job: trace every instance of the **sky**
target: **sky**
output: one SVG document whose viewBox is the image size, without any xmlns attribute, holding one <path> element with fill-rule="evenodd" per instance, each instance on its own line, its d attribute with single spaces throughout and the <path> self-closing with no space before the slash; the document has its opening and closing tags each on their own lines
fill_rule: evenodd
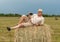
<svg viewBox="0 0 60 42">
<path fill-rule="evenodd" d="M 60 0 L 0 0 L 0 13 L 14 13 L 23 14 L 27 14 L 28 12 L 37 13 L 37 12 L 39 8 L 43 9 L 43 13 L 46 14 L 59 14 L 60 16 Z"/>
</svg>

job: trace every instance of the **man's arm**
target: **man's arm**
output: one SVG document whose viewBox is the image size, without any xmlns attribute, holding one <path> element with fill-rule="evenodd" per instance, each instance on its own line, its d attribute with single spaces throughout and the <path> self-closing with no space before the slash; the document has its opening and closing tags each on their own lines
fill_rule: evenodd
<svg viewBox="0 0 60 42">
<path fill-rule="evenodd" d="M 44 18 L 42 18 L 40 22 L 34 25 L 40 26 L 43 26 L 44 24 Z"/>
<path fill-rule="evenodd" d="M 40 25 L 43 26 L 44 24 L 44 18 L 42 18 Z"/>
</svg>

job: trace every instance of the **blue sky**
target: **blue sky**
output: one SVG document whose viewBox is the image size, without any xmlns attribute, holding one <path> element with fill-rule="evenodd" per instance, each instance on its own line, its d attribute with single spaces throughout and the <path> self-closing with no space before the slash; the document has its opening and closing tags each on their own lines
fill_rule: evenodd
<svg viewBox="0 0 60 42">
<path fill-rule="evenodd" d="M 0 13 L 13 13 L 26 14 L 29 12 L 37 13 L 37 11 L 40 7 L 41 8 L 43 9 L 43 13 L 52 14 L 60 14 L 60 0 L 0 0 Z"/>
</svg>

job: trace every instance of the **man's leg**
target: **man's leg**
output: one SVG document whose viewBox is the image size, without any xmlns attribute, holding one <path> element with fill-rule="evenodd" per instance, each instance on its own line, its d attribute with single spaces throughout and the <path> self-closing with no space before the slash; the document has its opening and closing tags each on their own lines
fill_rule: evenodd
<svg viewBox="0 0 60 42">
<path fill-rule="evenodd" d="M 33 26 L 34 25 L 29 22 L 25 22 L 27 23 L 23 23 L 21 24 L 25 27 L 29 26 Z"/>
<path fill-rule="evenodd" d="M 20 27 L 24 25 L 20 24 L 23 23 L 25 18 L 23 15 L 21 18 L 20 16 L 20 20 L 17 26 L 11 27 L 7 27 L 7 30 L 10 31 L 11 29 L 15 29 Z"/>
<path fill-rule="evenodd" d="M 20 16 L 20 19 L 18 23 L 19 24 L 23 23 L 25 20 L 23 20 L 27 17 L 26 16 L 22 16 L 21 18 Z"/>
<path fill-rule="evenodd" d="M 11 27 L 11 29 L 15 29 L 23 26 L 22 24 L 19 24 L 13 27 Z"/>
<path fill-rule="evenodd" d="M 25 23 L 23 23 L 16 25 L 18 26 L 11 27 L 7 27 L 7 30 L 10 31 L 12 29 L 17 29 L 17 28 L 25 26 L 26 28 L 26 26 L 30 26 L 34 25 L 29 22 Z"/>
<path fill-rule="evenodd" d="M 12 29 L 16 29 L 23 26 L 23 24 L 18 24 L 18 25 L 11 27 L 7 27 L 7 30 L 10 31 Z"/>
</svg>

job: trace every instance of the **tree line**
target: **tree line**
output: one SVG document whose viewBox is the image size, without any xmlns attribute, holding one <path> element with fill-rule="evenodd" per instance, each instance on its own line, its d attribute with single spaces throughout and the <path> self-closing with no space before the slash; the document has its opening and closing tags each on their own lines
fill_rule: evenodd
<svg viewBox="0 0 60 42">
<path fill-rule="evenodd" d="M 18 17 L 19 16 L 20 17 L 22 15 L 18 14 L 11 14 L 13 13 L 6 14 L 0 13 L 0 17 Z"/>
<path fill-rule="evenodd" d="M 16 14 L 9 13 L 9 14 L 0 13 L 0 17 L 21 17 L 23 15 L 19 14 L 14 13 Z M 51 15 L 43 14 L 44 17 L 60 17 L 60 15 Z"/>
<path fill-rule="evenodd" d="M 51 15 L 43 14 L 44 17 L 60 17 L 60 15 Z"/>
</svg>

